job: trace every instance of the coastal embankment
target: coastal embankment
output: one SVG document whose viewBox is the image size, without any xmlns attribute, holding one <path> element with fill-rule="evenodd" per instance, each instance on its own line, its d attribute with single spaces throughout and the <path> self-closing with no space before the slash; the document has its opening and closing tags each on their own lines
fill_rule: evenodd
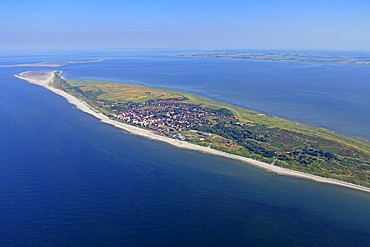
<svg viewBox="0 0 370 247">
<path fill-rule="evenodd" d="M 209 147 L 200 146 L 183 141 L 176 140 L 168 137 L 158 135 L 150 131 L 110 119 L 109 117 L 98 111 L 93 108 L 85 102 L 59 89 L 50 86 L 50 82 L 54 79 L 55 71 L 28 71 L 15 75 L 16 77 L 27 81 L 34 84 L 42 86 L 63 97 L 70 103 L 74 105 L 81 110 L 96 117 L 105 123 L 109 124 L 133 134 L 145 137 L 154 140 L 165 142 L 180 148 L 183 148 L 223 157 L 234 159 L 263 169 L 277 174 L 312 180 L 318 182 L 342 186 L 363 191 L 370 192 L 370 188 L 333 179 L 313 175 L 276 166 L 249 158 L 231 154 L 213 149 Z"/>
</svg>

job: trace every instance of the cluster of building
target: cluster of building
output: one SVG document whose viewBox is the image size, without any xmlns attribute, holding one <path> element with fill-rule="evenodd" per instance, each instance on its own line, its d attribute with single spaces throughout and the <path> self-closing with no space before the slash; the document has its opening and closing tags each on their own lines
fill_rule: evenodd
<svg viewBox="0 0 370 247">
<path fill-rule="evenodd" d="M 118 103 L 113 103 L 95 102 L 104 107 L 108 108 L 113 112 L 110 117 L 132 124 L 154 129 L 159 131 L 164 128 L 174 131 L 180 131 L 193 129 L 197 125 L 205 125 L 210 124 L 210 117 L 218 117 L 229 118 L 234 116 L 226 116 L 214 109 L 184 102 L 177 100 L 159 100 L 155 101 L 138 102 Z"/>
</svg>

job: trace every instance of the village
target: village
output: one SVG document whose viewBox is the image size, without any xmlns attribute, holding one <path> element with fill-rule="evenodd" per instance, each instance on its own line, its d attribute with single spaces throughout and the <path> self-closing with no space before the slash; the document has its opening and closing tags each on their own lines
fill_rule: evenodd
<svg viewBox="0 0 370 247">
<path fill-rule="evenodd" d="M 185 140 L 186 136 L 182 136 L 180 132 L 190 130 L 196 129 L 196 126 L 212 125 L 212 119 L 221 118 L 224 120 L 231 120 L 235 119 L 234 115 L 229 111 L 225 109 L 215 109 L 194 104 L 187 103 L 177 100 L 168 99 L 164 100 L 152 100 L 144 102 L 126 102 L 128 103 L 109 102 L 95 101 L 100 106 L 106 108 L 111 112 L 110 117 L 133 125 L 138 125 L 142 127 L 154 130 L 158 134 L 163 134 L 181 140 Z M 209 136 L 212 134 L 198 130 L 197 134 L 204 136 Z"/>
</svg>

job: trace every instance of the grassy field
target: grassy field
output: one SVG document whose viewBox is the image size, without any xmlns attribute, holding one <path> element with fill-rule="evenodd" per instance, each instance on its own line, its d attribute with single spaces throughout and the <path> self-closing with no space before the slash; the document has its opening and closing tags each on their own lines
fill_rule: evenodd
<svg viewBox="0 0 370 247">
<path fill-rule="evenodd" d="M 167 99 L 174 99 L 183 100 L 185 99 L 183 95 L 176 93 L 152 88 L 148 88 L 143 86 L 137 86 L 130 84 L 117 84 L 111 83 L 109 84 L 102 84 L 92 85 L 80 86 L 80 89 L 87 93 L 94 95 L 98 95 L 97 98 L 99 99 L 112 101 L 117 102 L 130 102 L 128 101 L 137 102 L 142 102 L 150 100 Z"/>
<path fill-rule="evenodd" d="M 84 80 L 67 80 L 71 85 L 78 86 L 86 93 L 98 94 L 98 99 L 112 101 L 129 102 L 127 101 L 140 102 L 161 99 L 179 99 L 191 103 L 216 108 L 225 108 L 231 111 L 242 121 L 248 123 L 265 124 L 272 128 L 275 127 L 317 136 L 330 139 L 334 141 L 341 142 L 360 149 L 370 155 L 370 143 L 361 139 L 349 137 L 337 134 L 332 131 L 322 128 L 314 127 L 287 120 L 262 114 L 251 110 L 197 95 L 190 93 L 176 90 L 159 88 L 147 87 L 141 85 L 128 83 L 113 83 L 108 81 L 92 80 L 82 79 Z"/>
<path fill-rule="evenodd" d="M 90 80 L 68 80 L 68 82 L 61 80 L 58 86 L 93 105 L 100 111 L 106 114 L 111 112 L 94 102 L 101 101 L 108 103 L 117 102 L 143 102 L 151 100 L 168 99 L 174 99 L 186 103 L 217 109 L 223 108 L 230 110 L 241 124 L 237 125 L 225 122 L 221 119 L 213 119 L 210 126 L 199 126 L 214 134 L 209 137 L 201 137 L 190 130 L 181 133 L 189 137 L 186 141 L 204 146 L 209 146 L 215 149 L 243 156 L 249 157 L 280 166 L 322 176 L 350 182 L 370 187 L 370 142 L 361 139 L 344 136 L 329 130 L 310 126 L 263 114 L 247 109 L 186 92 L 176 90 L 150 87 L 129 83 L 114 83 L 106 81 Z M 251 133 L 258 138 L 251 137 L 239 138 L 230 132 L 245 133 Z M 230 147 L 224 144 L 229 141 L 236 144 Z M 265 155 L 271 153 L 275 155 Z"/>
<path fill-rule="evenodd" d="M 246 123 L 250 123 L 263 124 L 268 126 L 271 128 L 275 127 L 285 129 L 296 132 L 313 135 L 339 142 L 344 143 L 347 145 L 360 149 L 364 152 L 370 155 L 370 142 L 364 140 L 359 138 L 355 138 L 342 135 L 336 133 L 327 129 L 306 125 L 292 121 L 272 116 L 267 115 L 241 107 L 218 101 L 205 97 L 191 93 L 168 89 L 161 89 L 166 90 L 180 94 L 182 94 L 188 99 L 190 103 L 201 104 L 205 106 L 216 108 L 224 108 L 228 109 L 232 112 L 242 121 Z"/>
</svg>

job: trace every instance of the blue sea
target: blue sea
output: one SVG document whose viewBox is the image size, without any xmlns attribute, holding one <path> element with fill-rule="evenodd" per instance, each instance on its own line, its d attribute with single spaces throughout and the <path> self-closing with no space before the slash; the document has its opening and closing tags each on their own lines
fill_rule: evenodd
<svg viewBox="0 0 370 247">
<path fill-rule="evenodd" d="M 72 106 L 63 98 L 43 88 L 15 78 L 14 74 L 28 70 L 44 70 L 49 68 L 21 67 L 6 68 L 0 67 L 0 246 L 260 246 L 368 246 L 370 238 L 370 193 L 284 176 L 274 176 L 268 172 L 236 161 L 187 150 L 179 149 L 167 144 L 139 137 L 105 124 Z M 75 59 L 104 58 L 100 63 L 70 64 L 59 68 L 67 78 L 84 78 L 105 79 L 120 82 L 137 82 L 146 85 L 182 89 L 300 122 L 325 127 L 340 133 L 370 139 L 370 102 L 368 98 L 370 91 L 370 67 L 364 66 L 213 59 L 177 57 L 178 51 L 74 51 L 54 53 L 0 53 L 0 65 Z"/>
</svg>

